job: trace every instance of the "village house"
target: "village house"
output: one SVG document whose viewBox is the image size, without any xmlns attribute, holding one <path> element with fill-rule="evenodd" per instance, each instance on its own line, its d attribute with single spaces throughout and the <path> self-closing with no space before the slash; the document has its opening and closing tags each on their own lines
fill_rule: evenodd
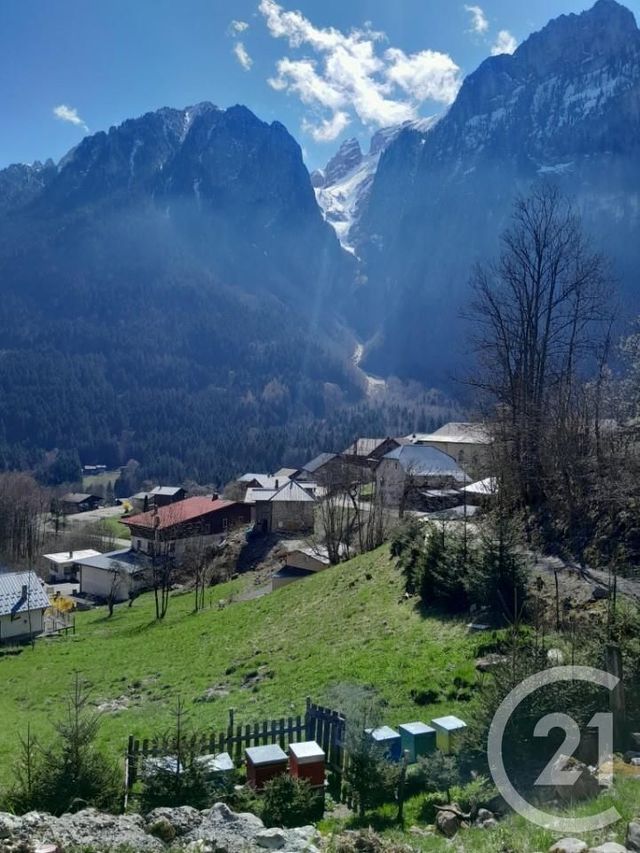
<svg viewBox="0 0 640 853">
<path fill-rule="evenodd" d="M 79 578 L 79 587 L 82 595 L 94 597 L 103 601 L 111 599 L 115 603 L 125 601 L 148 588 L 150 584 L 150 572 L 151 564 L 129 549 L 125 549 L 101 554 L 79 557 L 75 563 Z"/>
<path fill-rule="evenodd" d="M 129 498 L 132 508 L 137 512 L 141 513 L 146 512 L 154 508 L 168 505 L 185 499 L 187 495 L 186 491 L 183 487 L 169 486 L 157 486 L 148 492 L 143 491 L 135 494 Z"/>
<path fill-rule="evenodd" d="M 0 573 L 0 643 L 11 641 L 23 642 L 41 634 L 44 629 L 44 612 L 51 606 L 43 583 L 33 571 L 12 573 Z"/>
<path fill-rule="evenodd" d="M 98 508 L 102 502 L 102 498 L 98 496 L 84 493 L 68 493 L 61 497 L 59 501 L 59 509 L 64 514 L 72 514 L 85 512 L 94 510 Z"/>
<path fill-rule="evenodd" d="M 288 552 L 283 555 L 281 568 L 272 576 L 272 592 L 291 583 L 311 576 L 329 567 L 330 563 L 329 557 L 325 550 L 317 550 L 310 548 L 300 548 Z"/>
<path fill-rule="evenodd" d="M 376 468 L 376 477 L 377 489 L 385 506 L 403 511 L 407 504 L 411 502 L 415 492 L 425 489 L 451 489 L 457 487 L 462 488 L 468 479 L 465 473 L 453 458 L 440 450 L 432 447 L 419 445 L 403 445 L 385 455 Z"/>
<path fill-rule="evenodd" d="M 400 446 L 401 441 L 389 437 L 384 438 L 359 438 L 343 451 L 342 456 L 350 460 L 352 459 L 363 462 L 373 467 L 388 453 Z"/>
<path fill-rule="evenodd" d="M 242 503 L 220 499 L 215 495 L 210 497 L 192 497 L 140 514 L 122 519 L 122 523 L 130 528 L 132 540 L 132 551 L 150 556 L 159 555 L 171 555 L 180 560 L 190 548 L 203 548 L 220 543 L 232 529 L 249 522 L 251 517 L 250 507 Z"/>
<path fill-rule="evenodd" d="M 78 581 L 78 570 L 77 565 L 78 561 L 84 558 L 99 556 L 100 552 L 93 549 L 87 549 L 83 550 L 73 550 L 43 555 L 43 558 L 48 561 L 49 567 L 49 583 L 74 582 Z"/>
<path fill-rule="evenodd" d="M 485 425 L 481 423 L 453 422 L 446 424 L 434 432 L 427 434 L 418 433 L 407 437 L 412 444 L 434 447 L 451 456 L 470 476 L 479 477 L 487 474 L 490 463 L 490 453 L 491 437 Z"/>
<path fill-rule="evenodd" d="M 374 480 L 373 467 L 365 457 L 355 455 L 347 456 L 343 454 L 323 452 L 303 466 L 302 475 L 296 481 L 302 483 L 312 480 L 316 481 L 323 494 L 333 494 L 350 490 L 353 486 L 359 486 Z"/>
<path fill-rule="evenodd" d="M 287 480 L 283 485 L 277 488 L 252 488 L 248 490 L 245 499 L 246 506 L 251 507 L 251 519 L 256 528 L 262 533 L 279 532 L 296 533 L 307 532 L 314 529 L 316 499 L 309 489 L 304 488 L 307 484 Z"/>
</svg>

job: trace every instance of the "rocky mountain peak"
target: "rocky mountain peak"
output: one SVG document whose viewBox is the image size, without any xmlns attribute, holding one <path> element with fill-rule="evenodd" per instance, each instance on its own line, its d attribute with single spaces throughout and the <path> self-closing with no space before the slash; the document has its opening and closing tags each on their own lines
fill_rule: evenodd
<svg viewBox="0 0 640 853">
<path fill-rule="evenodd" d="M 362 162 L 363 154 L 359 143 L 356 138 L 350 138 L 343 142 L 336 153 L 330 160 L 324 170 L 324 186 L 330 186 L 343 178 L 349 172 Z"/>
</svg>

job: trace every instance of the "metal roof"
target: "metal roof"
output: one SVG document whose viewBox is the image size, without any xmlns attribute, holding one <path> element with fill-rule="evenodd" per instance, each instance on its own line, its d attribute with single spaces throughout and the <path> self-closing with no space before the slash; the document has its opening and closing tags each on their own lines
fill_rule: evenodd
<svg viewBox="0 0 640 853">
<path fill-rule="evenodd" d="M 402 732 L 407 732 L 408 734 L 415 735 L 435 733 L 436 730 L 432 727 L 422 722 L 416 721 L 417 722 L 407 723 L 399 725 L 399 730 Z"/>
<path fill-rule="evenodd" d="M 67 503 L 80 503 L 84 502 L 89 499 L 93 499 L 100 500 L 98 496 L 90 494 L 80 493 L 68 493 L 61 498 L 61 501 Z"/>
<path fill-rule="evenodd" d="M 329 452 L 323 452 L 305 464 L 302 470 L 313 473 L 327 463 L 336 458 L 338 454 Z"/>
<path fill-rule="evenodd" d="M 0 574 L 0 616 L 12 615 L 37 610 L 44 610 L 50 606 L 49 599 L 45 591 L 44 584 L 33 571 Z"/>
<path fill-rule="evenodd" d="M 288 759 L 286 754 L 278 744 L 269 745 L 245 748 L 245 754 L 254 766 L 266 764 L 271 764 L 286 763 Z"/>
<path fill-rule="evenodd" d="M 367 457 L 387 441 L 393 441 L 390 437 L 383 438 L 358 438 L 342 452 L 347 456 L 358 456 Z"/>
<path fill-rule="evenodd" d="M 493 495 L 497 493 L 498 489 L 497 479 L 494 477 L 489 477 L 466 486 L 463 490 L 464 492 L 469 494 L 488 495 Z"/>
<path fill-rule="evenodd" d="M 310 502 L 315 503 L 315 498 L 306 491 L 301 485 L 294 481 L 289 481 L 276 491 L 270 499 L 270 502 L 301 502 L 299 503 Z"/>
<path fill-rule="evenodd" d="M 447 732 L 456 731 L 467 728 L 467 724 L 455 716 L 452 715 L 434 719 L 431 722 L 434 728 Z"/>
<path fill-rule="evenodd" d="M 209 497 L 192 497 L 150 511 L 133 516 L 120 519 L 122 523 L 128 526 L 133 526 L 150 529 L 167 529 L 183 523 L 196 521 L 198 519 L 227 508 L 233 506 L 235 502 Z"/>
<path fill-rule="evenodd" d="M 423 445 L 403 445 L 386 454 L 381 461 L 388 460 L 394 460 L 398 462 L 405 472 L 417 476 L 448 476 L 462 482 L 466 481 L 466 476 L 464 472 L 451 456 L 436 448 Z"/>
<path fill-rule="evenodd" d="M 166 486 L 158 486 L 151 490 L 150 494 L 152 495 L 175 496 L 178 492 L 183 491 L 182 487 Z"/>
<path fill-rule="evenodd" d="M 130 549 L 124 549 L 120 550 L 101 554 L 97 556 L 76 560 L 77 565 L 105 571 L 119 571 L 131 575 L 137 574 L 145 569 L 146 565 L 142 561 L 140 555 Z"/>
<path fill-rule="evenodd" d="M 101 552 L 93 549 L 84 549 L 86 550 L 68 551 L 43 555 L 43 558 L 48 560 L 58 565 L 70 565 L 79 560 L 100 555 Z"/>
<path fill-rule="evenodd" d="M 463 422 L 450 422 L 431 433 L 419 433 L 408 437 L 412 442 L 421 443 L 429 442 L 440 443 L 469 444 L 491 444 L 491 437 L 485 425 L 481 423 Z"/>
</svg>

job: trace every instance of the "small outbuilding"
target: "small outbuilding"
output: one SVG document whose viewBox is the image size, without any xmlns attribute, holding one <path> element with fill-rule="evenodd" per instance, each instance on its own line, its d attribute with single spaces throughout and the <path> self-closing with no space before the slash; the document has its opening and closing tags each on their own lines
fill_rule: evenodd
<svg viewBox="0 0 640 853">
<path fill-rule="evenodd" d="M 458 750 L 460 739 L 467 727 L 466 723 L 457 717 L 452 715 L 434 719 L 430 722 L 436 731 L 436 740 L 437 748 L 442 752 L 446 754 L 450 754 Z"/>
<path fill-rule="evenodd" d="M 112 600 L 117 603 L 130 599 L 148 587 L 149 583 L 149 572 L 147 563 L 130 549 L 124 549 L 76 560 L 81 595 L 93 597 L 102 601 Z"/>
<path fill-rule="evenodd" d="M 0 643 L 12 641 L 19 642 L 27 641 L 43 633 L 44 627 L 44 613 L 51 606 L 43 583 L 33 571 L 28 572 L 0 573 Z"/>
<path fill-rule="evenodd" d="M 102 498 L 96 495 L 81 493 L 68 493 L 60 498 L 59 505 L 61 512 L 66 515 L 92 511 L 98 508 L 102 502 Z"/>
<path fill-rule="evenodd" d="M 399 731 L 401 738 L 401 746 L 403 755 L 407 751 L 409 758 L 409 763 L 414 763 L 420 758 L 430 754 L 436 750 L 436 730 L 432 727 L 422 722 L 418 721 L 399 725 Z"/>
<path fill-rule="evenodd" d="M 250 786 L 259 791 L 263 789 L 265 784 L 272 779 L 287 773 L 288 767 L 288 757 L 278 744 L 261 746 L 246 748 L 245 754 L 247 769 L 247 781 Z"/>
<path fill-rule="evenodd" d="M 372 740 L 384 753 L 387 758 L 392 761 L 400 761 L 402 753 L 401 748 L 401 738 L 400 734 L 389 726 L 380 726 L 380 727 L 365 730 Z"/>
<path fill-rule="evenodd" d="M 330 561 L 327 553 L 321 550 L 317 551 L 311 548 L 301 548 L 285 553 L 282 558 L 282 566 L 272 577 L 272 590 L 276 590 L 293 582 L 312 576 L 318 572 L 322 571 L 330 566 Z"/>
</svg>

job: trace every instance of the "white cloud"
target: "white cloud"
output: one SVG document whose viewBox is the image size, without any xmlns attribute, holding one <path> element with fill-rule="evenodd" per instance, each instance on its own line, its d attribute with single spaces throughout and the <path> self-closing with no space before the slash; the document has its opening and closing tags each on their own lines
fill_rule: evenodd
<svg viewBox="0 0 640 853">
<path fill-rule="evenodd" d="M 386 76 L 408 94 L 413 96 L 419 101 L 430 99 L 443 103 L 449 103 L 454 100 L 460 85 L 460 69 L 448 55 L 429 50 L 425 50 L 408 56 L 401 49 L 389 48 L 384 55 L 390 64 L 386 71 Z"/>
<path fill-rule="evenodd" d="M 336 139 L 350 123 L 350 118 L 347 112 L 338 110 L 328 119 L 323 119 L 316 123 L 311 122 L 304 118 L 302 124 L 302 129 L 311 135 L 314 140 L 318 142 L 328 142 Z"/>
<path fill-rule="evenodd" d="M 89 133 L 89 129 L 83 119 L 78 114 L 77 109 L 67 106 L 69 105 L 62 104 L 53 108 L 53 112 L 54 116 L 61 120 L 72 124 L 82 128 Z"/>
<path fill-rule="evenodd" d="M 460 69 L 448 55 L 427 50 L 408 55 L 397 48 L 379 49 L 379 44 L 385 40 L 384 34 L 374 31 L 368 23 L 364 29 L 354 29 L 347 34 L 333 27 L 318 28 L 298 11 L 286 11 L 274 0 L 260 0 L 259 8 L 272 37 L 286 39 L 290 48 L 308 47 L 315 55 L 294 59 L 284 56 L 276 65 L 277 74 L 268 81 L 274 89 L 295 94 L 310 109 L 311 115 L 304 118 L 303 128 L 319 141 L 331 141 L 339 135 L 355 116 L 365 125 L 377 127 L 395 124 L 417 116 L 420 104 L 427 99 L 449 104 L 455 97 L 462 81 Z"/>
<path fill-rule="evenodd" d="M 230 25 L 230 29 L 232 33 L 239 34 L 245 31 L 249 28 L 249 24 L 247 22 L 240 20 L 232 20 Z"/>
<path fill-rule="evenodd" d="M 253 65 L 253 61 L 242 42 L 240 40 L 234 44 L 233 51 L 238 61 L 244 70 L 249 71 Z"/>
<path fill-rule="evenodd" d="M 496 56 L 502 54 L 511 54 L 516 50 L 518 43 L 515 37 L 507 30 L 501 30 L 498 34 L 496 40 L 491 49 L 491 55 Z"/>
<path fill-rule="evenodd" d="M 465 11 L 469 13 L 471 17 L 471 31 L 480 35 L 487 33 L 489 27 L 489 23 L 483 9 L 477 5 L 465 5 L 464 7 Z"/>
</svg>

